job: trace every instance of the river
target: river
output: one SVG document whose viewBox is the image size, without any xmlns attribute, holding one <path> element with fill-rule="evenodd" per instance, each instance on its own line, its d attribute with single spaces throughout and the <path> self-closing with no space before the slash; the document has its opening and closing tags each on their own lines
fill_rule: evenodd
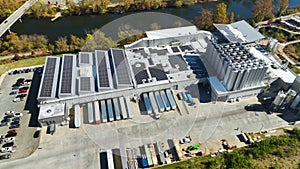
<svg viewBox="0 0 300 169">
<path fill-rule="evenodd" d="M 86 32 L 90 31 L 96 28 L 99 28 L 108 23 L 116 19 L 133 13 L 128 12 L 123 14 L 110 14 L 96 15 L 74 16 L 67 16 L 59 19 L 52 23 L 49 18 L 38 19 L 28 18 L 29 17 L 22 18 L 22 22 L 17 22 L 11 27 L 11 31 L 15 32 L 19 34 L 41 34 L 46 35 L 51 43 L 59 37 L 65 36 L 69 36 L 71 34 L 82 37 L 85 36 Z M 154 12 L 162 12 L 178 16 L 189 21 L 193 21 L 194 17 L 200 15 L 202 8 L 207 9 L 212 9 L 216 6 L 217 2 L 210 2 L 202 4 L 198 4 L 191 6 L 179 8 L 169 8 L 154 10 Z M 234 12 L 237 19 L 247 19 L 251 18 L 251 12 L 253 8 L 254 4 L 254 0 L 227 0 L 228 10 L 230 12 Z M 290 0 L 289 7 L 295 7 L 300 5 L 299 0 Z M 275 6 L 278 5 L 274 2 Z"/>
</svg>

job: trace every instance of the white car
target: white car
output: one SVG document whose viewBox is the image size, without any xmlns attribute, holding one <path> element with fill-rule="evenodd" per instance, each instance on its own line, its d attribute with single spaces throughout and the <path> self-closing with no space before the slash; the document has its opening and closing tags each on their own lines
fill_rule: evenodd
<svg viewBox="0 0 300 169">
<path fill-rule="evenodd" d="M 14 115 L 15 112 L 13 111 L 9 111 L 5 112 L 5 115 Z"/>
<path fill-rule="evenodd" d="M 15 138 L 13 137 L 9 137 L 11 138 L 6 138 L 4 141 L 4 142 L 9 143 L 16 141 L 15 140 Z"/>
<path fill-rule="evenodd" d="M 184 138 L 180 140 L 179 139 L 180 144 L 190 143 L 192 140 L 190 136 L 188 136 Z"/>
<path fill-rule="evenodd" d="M 20 102 L 22 100 L 19 98 L 15 98 L 14 97 L 13 102 Z"/>
<path fill-rule="evenodd" d="M 21 113 L 16 113 L 15 112 L 14 117 L 22 117 L 24 115 Z"/>
<path fill-rule="evenodd" d="M 14 147 L 4 147 L 6 148 L 2 148 L 1 151 L 2 153 L 7 152 L 14 152 L 16 151 L 12 148 Z"/>
</svg>

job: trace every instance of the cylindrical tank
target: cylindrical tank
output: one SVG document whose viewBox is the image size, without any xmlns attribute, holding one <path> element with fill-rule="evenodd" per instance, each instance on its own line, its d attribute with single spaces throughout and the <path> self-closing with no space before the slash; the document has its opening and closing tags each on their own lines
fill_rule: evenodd
<svg viewBox="0 0 300 169">
<path fill-rule="evenodd" d="M 234 85 L 233 90 L 235 90 L 239 89 L 239 87 L 242 81 L 241 81 L 244 74 L 244 68 L 240 68 L 238 74 L 237 78 Z"/>
<path fill-rule="evenodd" d="M 245 68 L 244 76 L 242 80 L 242 82 L 240 86 L 241 89 L 247 87 L 248 87 L 248 82 L 250 78 L 251 72 L 251 67 L 249 66 L 247 66 L 246 70 Z"/>
<path fill-rule="evenodd" d="M 296 109 L 298 105 L 300 102 L 300 94 L 298 94 L 293 101 L 290 107 L 292 109 Z"/>
<path fill-rule="evenodd" d="M 282 104 L 286 96 L 283 91 L 279 91 L 273 102 L 274 105 L 279 106 Z"/>
<path fill-rule="evenodd" d="M 228 65 L 228 59 L 225 57 L 223 61 L 223 64 L 222 69 L 220 75 L 220 81 L 222 81 L 224 79 L 225 75 Z"/>
<path fill-rule="evenodd" d="M 217 61 L 216 60 L 217 64 L 216 69 L 215 68 L 218 77 L 219 77 L 220 80 L 220 73 L 222 69 L 222 66 L 224 65 L 222 65 L 224 57 L 225 56 L 221 54 L 217 57 L 219 57 Z"/>
<path fill-rule="evenodd" d="M 288 90 L 287 95 L 285 101 L 284 101 L 286 105 L 287 105 L 291 104 L 295 97 L 296 97 L 297 93 L 295 90 L 289 89 L 289 92 Z"/>
<path fill-rule="evenodd" d="M 259 65 L 258 66 L 258 72 L 257 77 L 256 86 L 260 86 L 262 81 L 262 78 L 260 78 L 264 76 L 263 69 L 263 65 L 261 64 Z"/>
<path fill-rule="evenodd" d="M 227 82 L 226 85 L 227 90 L 230 90 L 231 91 L 236 80 L 238 74 L 238 70 L 235 68 L 233 68 L 231 74 L 230 74 Z"/>
<path fill-rule="evenodd" d="M 226 86 L 226 84 L 230 75 L 232 71 L 232 65 L 233 64 L 229 63 L 228 67 L 227 67 L 223 82 L 224 86 Z"/>
</svg>

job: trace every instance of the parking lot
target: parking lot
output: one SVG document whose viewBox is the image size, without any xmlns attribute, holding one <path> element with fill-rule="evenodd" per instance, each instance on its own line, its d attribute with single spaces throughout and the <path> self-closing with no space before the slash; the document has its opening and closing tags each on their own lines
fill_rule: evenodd
<svg viewBox="0 0 300 169">
<path fill-rule="evenodd" d="M 1 106 L 0 118 L 3 126 L 0 127 L 0 135 L 3 135 L 9 138 L 14 138 L 12 146 L 13 152 L 0 153 L 0 155 L 9 154 L 11 155 L 10 159 L 6 159 L 7 161 L 26 157 L 33 153 L 36 149 L 38 145 L 40 137 L 34 137 L 34 133 L 37 131 L 37 127 L 31 127 L 35 125 L 30 125 L 32 120 L 31 113 L 38 113 L 29 111 L 34 109 L 31 108 L 37 106 L 31 101 L 35 100 L 33 93 L 35 93 L 34 90 L 38 90 L 36 82 L 31 82 L 34 74 L 32 71 L 25 71 L 25 70 L 15 74 L 6 75 L 1 86 L 0 95 L 0 108 Z M 18 79 L 28 80 L 26 85 L 19 87 L 16 84 L 14 90 L 12 90 L 12 86 L 16 83 Z M 11 136 L 7 135 L 9 130 L 15 130 L 16 136 Z M 14 115 L 11 115 L 11 118 L 4 114 L 8 111 L 14 111 Z M 18 113 L 22 113 L 18 124 L 18 119 L 16 117 Z M 7 119 L 8 122 L 6 124 L 1 120 Z M 4 144 L 4 141 L 1 145 L 1 149 Z M 31 84 L 35 85 L 32 88 Z"/>
</svg>

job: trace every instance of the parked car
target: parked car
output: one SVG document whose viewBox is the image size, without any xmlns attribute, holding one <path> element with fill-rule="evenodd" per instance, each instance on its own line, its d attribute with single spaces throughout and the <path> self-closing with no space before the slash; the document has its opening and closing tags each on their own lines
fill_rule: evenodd
<svg viewBox="0 0 300 169">
<path fill-rule="evenodd" d="M 4 122 L 0 123 L 1 128 L 3 126 L 8 126 L 9 123 L 7 122 Z"/>
<path fill-rule="evenodd" d="M 16 133 L 16 130 L 14 128 L 13 130 L 9 130 L 7 133 L 7 134 Z"/>
<path fill-rule="evenodd" d="M 5 137 L 5 135 L 0 135 L 0 139 L 6 138 Z"/>
<path fill-rule="evenodd" d="M 25 89 L 23 90 L 28 90 L 29 88 L 27 85 L 26 87 L 21 87 L 19 90 Z"/>
<path fill-rule="evenodd" d="M 20 126 L 20 124 L 16 124 L 9 126 L 9 129 L 19 128 Z"/>
<path fill-rule="evenodd" d="M 190 143 L 192 140 L 190 136 L 186 136 L 186 137 L 180 140 L 179 141 L 180 144 Z"/>
<path fill-rule="evenodd" d="M 12 120 L 15 121 L 20 121 L 21 119 L 21 117 L 16 117 Z"/>
<path fill-rule="evenodd" d="M 11 118 L 5 118 L 1 121 L 1 123 L 8 122 L 6 123 L 11 122 Z"/>
<path fill-rule="evenodd" d="M 17 78 L 17 83 L 21 83 L 25 81 L 25 79 L 23 78 L 19 78 L 18 80 Z"/>
<path fill-rule="evenodd" d="M 5 134 L 5 138 L 12 137 L 14 137 L 18 134 L 16 133 L 10 133 L 6 135 Z"/>
<path fill-rule="evenodd" d="M 12 156 L 9 154 L 5 154 L 0 156 L 0 160 L 7 159 L 8 159 Z"/>
<path fill-rule="evenodd" d="M 15 112 L 14 117 L 22 117 L 23 115 L 23 113 L 16 113 Z"/>
<path fill-rule="evenodd" d="M 9 111 L 5 112 L 5 115 L 14 115 L 15 112 L 13 111 Z"/>
<path fill-rule="evenodd" d="M 9 124 L 11 125 L 15 125 L 20 124 L 19 121 L 14 121 Z"/>
<path fill-rule="evenodd" d="M 10 147 L 13 147 L 14 146 L 14 142 L 10 142 L 8 143 L 4 144 L 3 143 L 2 148 Z"/>
<path fill-rule="evenodd" d="M 34 133 L 33 137 L 36 138 L 38 138 L 40 136 L 40 132 L 42 131 L 38 130 Z"/>
<path fill-rule="evenodd" d="M 17 91 L 12 91 L 8 94 L 11 95 L 16 95 L 17 93 Z"/>
<path fill-rule="evenodd" d="M 19 89 L 19 93 L 26 93 L 28 91 L 25 89 Z"/>
<path fill-rule="evenodd" d="M 0 139 L 0 144 L 4 143 L 3 142 L 3 139 Z"/>
<path fill-rule="evenodd" d="M 13 137 L 9 137 L 11 138 L 6 138 L 4 141 L 4 142 L 9 143 L 16 141 L 15 140 L 15 138 Z"/>
<path fill-rule="evenodd" d="M 20 94 L 15 97 L 17 98 L 22 98 L 23 96 L 23 98 L 27 96 L 27 94 Z"/>
<path fill-rule="evenodd" d="M 17 97 L 13 99 L 13 102 L 17 102 L 24 101 L 24 97 Z"/>
<path fill-rule="evenodd" d="M 3 147 L 5 148 L 1 148 L 1 151 L 2 153 L 7 152 L 15 152 L 15 150 L 13 150 L 13 147 Z"/>
</svg>

